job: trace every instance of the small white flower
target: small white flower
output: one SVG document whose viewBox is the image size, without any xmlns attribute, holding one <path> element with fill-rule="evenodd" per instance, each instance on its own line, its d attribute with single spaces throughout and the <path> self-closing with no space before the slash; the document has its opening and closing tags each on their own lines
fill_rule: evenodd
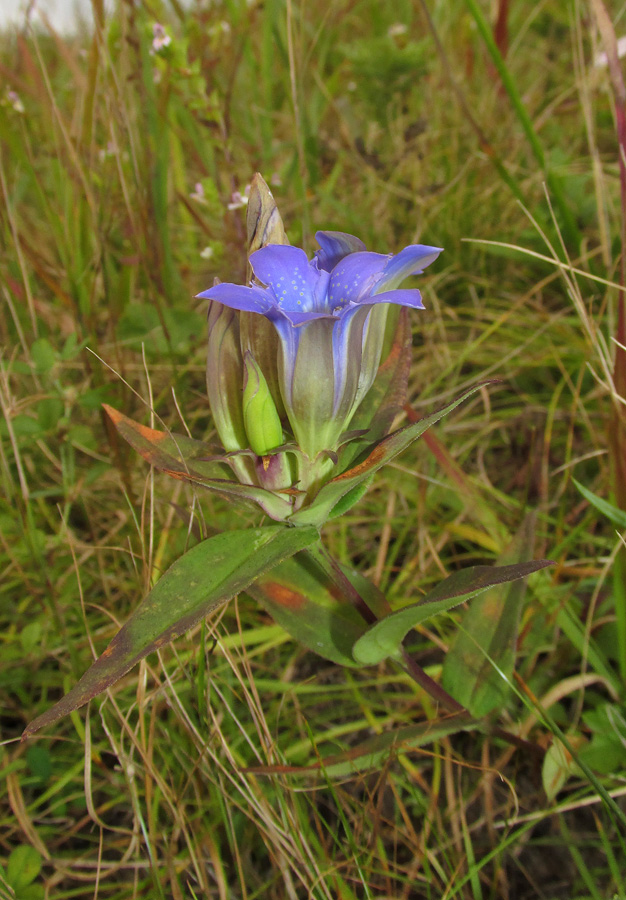
<svg viewBox="0 0 626 900">
<path fill-rule="evenodd" d="M 190 199 L 194 200 L 201 203 L 206 203 L 206 199 L 204 190 L 203 186 L 201 182 L 197 182 L 194 187 L 194 190 L 189 194 Z"/>
<path fill-rule="evenodd" d="M 98 152 L 98 157 L 100 162 L 104 162 L 107 158 L 115 156 L 119 153 L 119 149 L 115 143 L 116 142 L 109 140 L 105 148 L 100 148 Z"/>
<path fill-rule="evenodd" d="M 229 202 L 227 206 L 228 210 L 235 210 L 247 206 L 249 197 L 250 188 L 250 184 L 245 186 L 243 195 L 240 191 L 234 191 L 231 196 L 231 202 Z"/>
<path fill-rule="evenodd" d="M 407 24 L 397 22 L 391 25 L 390 25 L 387 32 L 388 36 L 392 38 L 400 36 L 406 34 L 408 30 Z"/>
<path fill-rule="evenodd" d="M 593 64 L 595 68 L 604 68 L 608 66 L 608 56 L 606 52 L 600 52 L 595 56 Z M 626 36 L 622 36 L 617 41 L 617 53 L 619 59 L 626 55 Z"/>
<path fill-rule="evenodd" d="M 166 31 L 164 26 L 159 23 L 154 23 L 153 28 L 153 37 L 151 53 L 157 53 L 171 44 L 171 36 Z"/>
<path fill-rule="evenodd" d="M 7 90 L 6 97 L 8 102 L 16 112 L 20 113 L 24 113 L 25 109 L 20 97 L 15 91 L 11 90 Z"/>
<path fill-rule="evenodd" d="M 212 247 L 206 246 L 200 253 L 201 258 L 206 260 L 211 259 L 214 255 L 214 251 Z"/>
</svg>

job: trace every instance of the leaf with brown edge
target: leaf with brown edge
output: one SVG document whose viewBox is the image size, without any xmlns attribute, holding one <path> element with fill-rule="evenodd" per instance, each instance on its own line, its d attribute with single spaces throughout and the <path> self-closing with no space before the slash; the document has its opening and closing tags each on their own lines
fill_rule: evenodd
<svg viewBox="0 0 626 900">
<path fill-rule="evenodd" d="M 28 725 L 23 734 L 24 739 L 82 706 L 94 697 L 114 684 L 140 660 L 187 631 L 214 610 L 248 587 L 256 579 L 289 557 L 317 540 L 319 536 L 316 528 L 289 528 L 278 524 L 255 529 L 224 532 L 197 545 L 180 558 L 168 569 L 100 656 L 65 697 Z"/>
<path fill-rule="evenodd" d="M 107 404 L 103 404 L 103 408 L 122 437 L 149 463 L 162 471 L 166 471 L 166 466 L 172 466 L 175 473 L 187 471 L 186 466 L 193 464 L 195 471 L 199 474 L 210 477 L 229 478 L 230 470 L 226 464 L 218 461 L 206 461 L 207 457 L 214 455 L 213 449 L 207 444 L 184 435 L 156 430 L 133 420 Z M 178 463 L 178 467 L 173 465 L 173 461 Z"/>
<path fill-rule="evenodd" d="M 371 625 L 366 634 L 357 641 L 353 649 L 354 659 L 363 665 L 375 665 L 387 658 L 400 656 L 403 639 L 414 628 L 431 617 L 451 609 L 496 585 L 501 585 L 521 579 L 554 563 L 549 560 L 538 560 L 499 566 L 474 566 L 455 572 L 441 582 L 418 602 L 395 611 Z"/>
<path fill-rule="evenodd" d="M 325 778 L 345 778 L 372 769 L 380 769 L 392 754 L 405 753 L 433 743 L 446 736 L 463 731 L 483 730 L 484 726 L 479 720 L 473 719 L 463 713 L 457 713 L 437 720 L 421 722 L 413 725 L 399 727 L 367 739 L 361 743 L 344 751 L 304 765 L 289 765 L 257 766 L 247 767 L 243 771 L 256 774 L 269 775 L 279 774 L 310 777 L 317 774 Z"/>
<path fill-rule="evenodd" d="M 244 485 L 235 480 L 229 467 L 225 462 L 207 459 L 212 453 L 210 446 L 187 436 L 158 431 L 133 420 L 104 403 L 104 408 L 122 437 L 151 465 L 168 475 L 227 496 L 231 502 L 255 503 L 274 520 L 281 521 L 288 517 L 293 507 L 293 501 L 287 493 L 283 495 L 271 492 L 255 485 Z"/>
</svg>

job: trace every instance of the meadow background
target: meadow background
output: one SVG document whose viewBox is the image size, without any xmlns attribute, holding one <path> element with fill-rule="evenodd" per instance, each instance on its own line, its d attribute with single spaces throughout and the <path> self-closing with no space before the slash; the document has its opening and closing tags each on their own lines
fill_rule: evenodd
<svg viewBox="0 0 626 900">
<path fill-rule="evenodd" d="M 323 7 L 300 0 L 122 3 L 111 14 L 93 0 L 94 30 L 64 36 L 45 28 L 6 31 L 0 41 L 0 405 L 0 572 L 0 864 L 0 898 L 74 898 L 417 899 L 626 898 L 623 826 L 626 791 L 626 593 L 620 533 L 626 526 L 626 464 L 621 417 L 626 376 L 619 308 L 626 189 L 620 182 L 619 127 L 626 134 L 618 74 L 603 64 L 599 2 L 552 0 L 534 2 L 329 0 Z M 73 685 L 164 569 L 200 536 L 202 524 L 231 529 L 260 522 L 150 470 L 106 427 L 102 401 L 149 423 L 148 402 L 173 430 L 213 438 L 204 384 L 206 305 L 192 298 L 214 281 L 245 279 L 245 187 L 258 170 L 271 185 L 292 242 L 313 250 L 317 227 L 353 232 L 378 252 L 396 251 L 412 241 L 442 246 L 445 252 L 420 280 L 427 309 L 411 316 L 414 352 L 409 404 L 418 415 L 434 409 L 480 378 L 502 379 L 458 409 L 379 475 L 361 503 L 324 529 L 333 555 L 374 579 L 395 607 L 412 602 L 447 574 L 467 565 L 494 563 L 513 542 L 519 554 L 554 559 L 556 566 L 530 577 L 521 608 L 515 680 L 483 730 L 441 737 L 436 727 L 446 714 L 392 665 L 348 672 L 302 650 L 244 594 L 210 620 L 138 666 L 107 695 L 26 743 L 18 743 L 23 727 Z M 262 772 L 268 766 L 307 766 L 402 726 L 432 721 L 432 741 L 387 752 L 369 770 L 359 758 L 342 771 Z M 467 613 L 462 609 L 417 629 L 413 653 L 435 679 Z M 490 733 L 489 722 L 526 738 L 518 749 Z M 623 3 L 607 7 L 617 34 L 626 26 Z"/>
</svg>

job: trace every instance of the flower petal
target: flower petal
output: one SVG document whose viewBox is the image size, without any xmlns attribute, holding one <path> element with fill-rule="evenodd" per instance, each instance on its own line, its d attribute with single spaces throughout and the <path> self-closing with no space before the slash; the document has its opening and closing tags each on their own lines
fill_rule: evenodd
<svg viewBox="0 0 626 900">
<path fill-rule="evenodd" d="M 333 416 L 339 421 L 339 432 L 346 431 L 353 408 L 362 370 L 362 355 L 365 333 L 371 307 L 356 305 L 337 318 L 332 337 L 334 375 L 335 373 Z"/>
<path fill-rule="evenodd" d="M 410 245 L 389 260 L 385 267 L 381 278 L 376 285 L 376 292 L 391 291 L 398 287 L 408 276 L 420 273 L 436 259 L 443 249 L 424 245 Z"/>
<path fill-rule="evenodd" d="M 257 278 L 272 289 L 278 305 L 284 310 L 297 311 L 309 311 L 314 309 L 314 299 L 315 289 L 320 278 L 320 274 L 316 269 L 312 268 L 304 251 L 299 248 L 286 245 L 268 245 L 250 255 L 250 262 Z"/>
<path fill-rule="evenodd" d="M 196 299 L 205 298 L 217 301 L 233 309 L 266 314 L 273 304 L 271 295 L 266 291 L 257 287 L 248 287 L 227 283 L 220 283 L 209 289 L 196 295 Z"/>
<path fill-rule="evenodd" d="M 315 311 L 307 312 L 286 310 L 278 308 L 273 308 L 267 316 L 269 317 L 280 331 L 278 323 L 286 320 L 290 326 L 296 328 L 318 319 L 327 318 L 333 320 L 337 319 L 329 312 L 319 312 Z"/>
<path fill-rule="evenodd" d="M 370 296 L 378 282 L 381 275 L 390 259 L 388 255 L 365 251 L 353 253 L 343 259 L 332 271 L 328 290 L 330 310 L 337 312 L 351 303 L 356 303 Z"/>
<path fill-rule="evenodd" d="M 347 428 L 359 404 L 371 386 L 377 374 L 383 345 L 388 306 L 382 304 L 374 306 L 367 301 L 345 310 L 340 316 L 333 337 L 333 345 L 335 376 L 335 415 L 343 422 L 342 431 Z"/>
<path fill-rule="evenodd" d="M 321 249 L 315 253 L 315 259 L 319 267 L 327 272 L 331 272 L 343 258 L 353 253 L 367 250 L 365 244 L 358 238 L 347 233 L 331 231 L 317 231 L 315 237 Z"/>
<path fill-rule="evenodd" d="M 366 302 L 369 304 L 388 303 L 392 303 L 403 306 L 419 309 L 425 309 L 424 305 L 422 301 L 421 292 L 416 289 L 397 289 L 395 290 L 388 290 L 373 295 L 367 298 Z"/>
</svg>

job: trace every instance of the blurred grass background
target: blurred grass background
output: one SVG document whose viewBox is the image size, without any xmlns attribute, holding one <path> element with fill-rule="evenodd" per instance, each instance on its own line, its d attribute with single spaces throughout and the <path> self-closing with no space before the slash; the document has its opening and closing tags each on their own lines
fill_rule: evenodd
<svg viewBox="0 0 626 900">
<path fill-rule="evenodd" d="M 594 63 L 602 49 L 594 4 L 582 0 L 527 2 L 333 0 L 321 8 L 295 0 L 123 3 L 110 16 L 93 0 L 95 30 L 65 37 L 46 29 L 6 32 L 0 42 L 0 292 L 0 446 L 1 696 L 0 896 L 12 898 L 404 898 L 626 898 L 624 839 L 598 782 L 624 807 L 626 758 L 624 588 L 616 529 L 573 485 L 573 476 L 601 498 L 619 503 L 620 485 L 609 451 L 622 401 L 613 374 L 617 346 L 622 215 L 616 109 L 608 67 Z M 143 663 L 106 696 L 27 744 L 17 742 L 24 726 L 77 680 L 160 573 L 190 544 L 202 518 L 223 529 L 259 522 L 152 472 L 106 429 L 101 402 L 148 422 L 148 402 L 172 429 L 212 438 L 204 386 L 206 307 L 192 297 L 214 281 L 245 278 L 245 188 L 256 170 L 271 184 L 292 241 L 312 251 L 317 227 L 355 232 L 373 249 L 387 253 L 414 241 L 443 246 L 446 252 L 421 280 L 427 311 L 412 315 L 414 355 L 409 404 L 417 414 L 435 408 L 481 377 L 500 378 L 382 473 L 359 506 L 324 530 L 332 553 L 377 581 L 394 606 L 416 601 L 424 589 L 460 566 L 494 562 L 531 510 L 538 514 L 533 552 L 558 564 L 530 579 L 520 623 L 516 688 L 495 719 L 542 750 L 534 757 L 482 732 L 437 738 L 419 749 L 394 751 L 378 769 L 343 777 L 250 772 L 266 766 L 310 764 L 394 728 L 441 718 L 430 700 L 390 667 L 348 673 L 300 649 L 243 595 L 215 618 Z M 436 678 L 463 611 L 416 633 L 416 658 Z M 553 734 L 559 727 L 600 781 L 591 783 Z M 619 35 L 624 6 L 608 8 Z"/>
</svg>

